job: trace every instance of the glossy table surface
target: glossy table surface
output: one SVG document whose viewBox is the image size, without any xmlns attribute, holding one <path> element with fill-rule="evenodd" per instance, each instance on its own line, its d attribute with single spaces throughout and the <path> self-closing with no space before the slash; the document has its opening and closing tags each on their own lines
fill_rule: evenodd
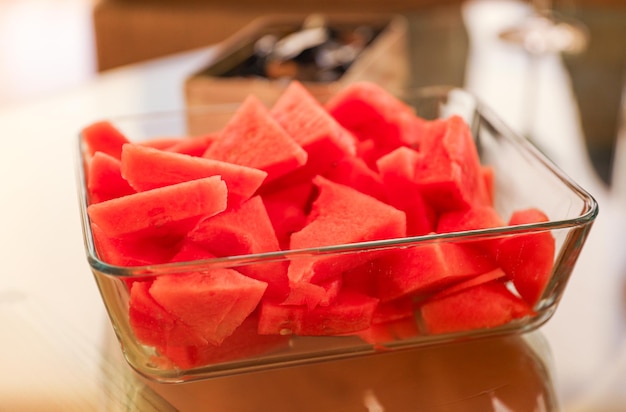
<svg viewBox="0 0 626 412">
<path fill-rule="evenodd" d="M 258 410 L 396 411 L 413 410 L 525 410 L 608 411 L 626 410 L 626 261 L 624 257 L 626 220 L 626 191 L 619 175 L 610 188 L 598 177 L 588 157 L 567 73 L 557 56 L 547 55 L 536 61 L 533 139 L 560 167 L 594 195 L 600 205 L 600 213 L 554 317 L 543 327 L 527 336 L 472 342 L 384 355 L 370 359 L 345 361 L 213 380 L 194 385 L 160 385 L 146 383 L 129 369 L 121 354 L 84 256 L 76 192 L 74 145 L 78 129 L 95 120 L 112 116 L 182 109 L 184 105 L 182 84 L 186 76 L 209 61 L 214 50 L 210 47 L 107 72 L 82 87 L 38 101 L 0 110 L 0 134 L 4 146 L 0 152 L 0 262 L 0 324 L 2 328 L 0 411 L 179 410 L 253 411 Z M 484 8 L 486 2 L 473 2 L 463 10 L 471 43 L 463 86 L 477 95 L 515 129 L 525 129 L 521 95 L 528 85 L 528 56 L 518 49 L 496 43 L 494 33 L 518 16 L 515 8 L 492 16 L 497 7 Z M 614 163 L 624 174 L 625 150 Z"/>
</svg>

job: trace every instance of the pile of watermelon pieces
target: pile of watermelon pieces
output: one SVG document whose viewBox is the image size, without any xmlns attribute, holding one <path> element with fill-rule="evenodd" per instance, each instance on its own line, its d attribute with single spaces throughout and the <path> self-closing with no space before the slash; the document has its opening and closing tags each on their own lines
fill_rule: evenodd
<svg viewBox="0 0 626 412">
<path fill-rule="evenodd" d="M 537 208 L 521 209 L 504 218 L 494 208 L 494 169 L 481 164 L 469 126 L 459 115 L 430 121 L 418 116 L 411 107 L 375 83 L 359 82 L 346 86 L 325 103 L 318 102 L 303 85 L 294 80 L 271 107 L 253 95 L 244 100 L 221 130 L 200 136 L 162 137 L 134 142 L 108 121 L 95 122 L 82 130 L 90 223 L 98 257 L 109 264 L 127 267 L 207 260 L 222 257 L 311 249 L 311 253 L 286 254 L 287 258 L 261 260 L 252 264 L 227 267 L 209 266 L 164 275 L 123 278 L 129 296 L 128 321 L 139 343 L 153 347 L 179 369 L 265 353 L 283 347 L 292 336 L 357 336 L 374 345 L 417 336 L 495 327 L 529 316 L 540 299 L 554 266 L 555 240 L 550 232 L 530 232 L 512 236 L 465 242 L 457 237 L 444 241 L 416 243 L 409 247 L 372 250 L 359 253 L 314 253 L 320 247 L 548 221 L 547 215 Z"/>
</svg>

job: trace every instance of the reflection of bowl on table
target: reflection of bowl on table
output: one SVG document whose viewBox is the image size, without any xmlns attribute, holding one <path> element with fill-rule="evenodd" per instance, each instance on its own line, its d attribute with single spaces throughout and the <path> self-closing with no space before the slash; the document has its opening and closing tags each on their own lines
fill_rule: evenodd
<svg viewBox="0 0 626 412">
<path fill-rule="evenodd" d="M 114 266 L 98 258 L 92 230 L 86 209 L 89 201 L 84 168 L 87 154 L 82 151 L 80 192 L 88 258 L 112 322 L 129 363 L 146 377 L 162 382 L 181 382 L 323 361 L 357 357 L 400 349 L 451 342 L 470 338 L 505 335 L 533 330 L 548 320 L 555 311 L 573 267 L 597 212 L 595 201 L 523 140 L 514 135 L 468 94 L 459 90 L 437 89 L 417 92 L 404 97 L 420 115 L 431 119 L 456 113 L 466 119 L 473 133 L 482 162 L 494 170 L 495 208 L 505 217 L 518 208 L 533 206 L 542 209 L 551 218 L 548 222 L 393 239 L 381 240 L 308 249 L 143 266 Z M 329 270 L 343 267 L 338 262 L 352 259 L 364 264 L 387 253 L 417 252 L 438 247 L 518 238 L 548 232 L 556 241 L 555 261 L 543 294 L 527 316 L 501 324 L 443 333 L 435 333 L 425 325 L 421 304 L 438 290 L 429 290 L 422 295 L 410 295 L 412 313 L 393 329 L 385 331 L 385 340 L 376 334 L 341 336 L 260 335 L 255 328 L 255 318 L 251 317 L 238 330 L 237 336 L 221 346 L 184 342 L 169 340 L 174 335 L 166 322 L 153 319 L 152 329 L 164 328 L 159 347 L 141 344 L 129 320 L 130 286 L 165 279 L 175 279 L 190 273 L 209 272 L 217 268 L 260 271 L 282 265 L 323 262 Z M 232 113 L 233 107 L 215 106 L 203 110 L 143 117 L 121 119 L 115 124 L 134 140 L 159 136 L 188 136 L 187 122 L 192 118 L 194 127 L 203 123 L 205 134 L 221 129 Z M 483 252 L 475 249 L 476 259 Z M 174 322 L 172 327 L 187 326 Z"/>
<path fill-rule="evenodd" d="M 278 412 L 298 410 L 305 411 L 338 411 L 383 410 L 387 412 L 403 412 L 407 410 L 458 410 L 487 411 L 510 410 L 518 411 L 557 410 L 558 405 L 551 378 L 549 354 L 543 348 L 535 349 L 529 342 L 542 342 L 542 336 L 531 332 L 527 337 L 513 336 L 448 344 L 383 354 L 379 356 L 328 362 L 174 385 L 162 384 L 144 379 L 145 384 L 181 411 L 190 411 L 205 407 L 209 410 L 236 410 L 241 412 L 271 409 Z"/>
</svg>

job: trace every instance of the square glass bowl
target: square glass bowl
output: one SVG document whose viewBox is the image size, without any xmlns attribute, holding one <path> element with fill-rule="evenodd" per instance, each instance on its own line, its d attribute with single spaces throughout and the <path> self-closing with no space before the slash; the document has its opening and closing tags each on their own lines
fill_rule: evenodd
<svg viewBox="0 0 626 412">
<path fill-rule="evenodd" d="M 570 275 L 598 212 L 598 206 L 592 196 L 570 179 L 526 140 L 516 135 L 472 95 L 460 89 L 438 87 L 417 90 L 402 96 L 422 118 L 433 119 L 456 114 L 462 116 L 470 125 L 482 164 L 493 169 L 494 205 L 500 216 L 509 216 L 513 211 L 530 207 L 539 208 L 550 217 L 547 222 L 430 235 L 242 256 L 232 256 L 205 260 L 134 267 L 120 267 L 105 262 L 98 256 L 87 210 L 89 202 L 85 167 L 87 160 L 86 149 L 80 138 L 78 146 L 78 188 L 87 258 L 124 354 L 129 364 L 142 375 L 157 382 L 183 382 L 301 364 L 370 355 L 390 351 L 465 339 L 527 332 L 536 329 L 552 316 L 564 292 Z M 238 271 L 312 262 L 338 262 L 352 259 L 365 265 L 388 254 L 425 251 L 434 246 L 465 245 L 478 256 L 484 253 L 478 244 L 549 232 L 556 242 L 552 268 L 540 298 L 524 316 L 511 318 L 506 315 L 499 321 L 475 324 L 470 328 L 435 331 L 424 321 L 423 304 L 440 291 L 435 287 L 412 295 L 408 303 L 409 315 L 390 317 L 387 323 L 356 332 L 330 336 L 299 336 L 287 327 L 280 329 L 277 334 L 261 335 L 257 333 L 257 311 L 253 312 L 235 332 L 220 345 L 182 343 L 178 340 L 168 341 L 172 323 L 154 317 L 147 329 L 162 334 L 159 347 L 143 344 L 137 337 L 129 319 L 130 286 L 133 282 L 150 281 L 162 276 L 179 276 L 188 273 L 207 273 L 218 268 L 230 268 Z M 187 136 L 218 131 L 236 110 L 237 105 L 219 105 L 188 110 L 184 112 L 155 114 L 115 119 L 111 122 L 132 141 L 162 137 Z M 466 319 L 485 317 L 484 305 L 477 301 L 450 309 L 447 313 L 464 310 Z M 330 312 L 317 318 L 317 322 L 328 322 L 332 330 L 333 320 L 351 325 L 360 322 L 357 307 L 352 318 Z M 501 278 L 490 281 L 503 284 L 514 293 L 510 283 Z M 407 308 L 405 300 L 399 309 L 387 313 L 400 313 Z M 406 266 L 416 263 L 407 259 Z"/>
</svg>

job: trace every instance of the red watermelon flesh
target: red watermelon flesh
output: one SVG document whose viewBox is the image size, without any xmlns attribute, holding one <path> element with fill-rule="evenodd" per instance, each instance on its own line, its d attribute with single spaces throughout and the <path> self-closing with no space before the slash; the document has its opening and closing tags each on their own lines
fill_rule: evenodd
<svg viewBox="0 0 626 412">
<path fill-rule="evenodd" d="M 495 171 L 493 167 L 488 165 L 481 165 L 481 173 L 484 181 L 488 196 L 489 201 L 489 205 L 495 205 Z"/>
<path fill-rule="evenodd" d="M 420 331 L 418 325 L 413 316 L 402 318 L 380 323 L 372 323 L 369 328 L 358 332 L 355 334 L 366 342 L 374 345 L 387 343 L 416 337 L 420 335 Z"/>
<path fill-rule="evenodd" d="M 414 110 L 409 106 L 378 85 L 370 82 L 355 82 L 345 87 L 328 100 L 325 106 L 329 113 L 343 126 L 350 131 L 360 140 L 366 140 L 370 139 L 374 142 L 376 147 L 394 148 L 406 142 L 415 142 L 420 132 Z"/>
<path fill-rule="evenodd" d="M 293 334 L 301 336 L 328 336 L 352 333 L 369 327 L 375 309 L 379 300 L 355 292 L 347 291 L 342 291 L 331 304 L 325 306 L 319 305 L 312 309 L 302 305 L 283 305 L 267 301 L 262 302 L 259 314 L 259 334 L 277 334 L 286 335 Z"/>
<path fill-rule="evenodd" d="M 209 158 L 237 164 L 263 170 L 268 173 L 266 180 L 268 182 L 295 170 L 304 165 L 307 160 L 307 153 L 271 116 L 268 110 L 258 98 L 250 95 L 241 105 L 221 132 L 220 137 L 211 144 L 203 156 Z"/>
<path fill-rule="evenodd" d="M 120 160 L 122 146 L 130 141 L 127 137 L 109 121 L 98 121 L 84 128 L 81 132 L 82 140 L 86 145 L 88 154 L 91 156 L 98 152 L 103 152 Z"/>
<path fill-rule="evenodd" d="M 206 219 L 202 221 L 186 235 L 188 240 L 218 257 L 249 255 L 270 252 L 276 252 L 280 250 L 279 244 L 263 202 L 260 196 L 254 196 L 236 208 Z M 274 261 L 272 262 L 258 262 L 253 264 L 237 266 L 237 270 L 250 277 L 268 283 L 267 295 L 276 298 L 285 298 L 288 292 L 287 261 Z"/>
<path fill-rule="evenodd" d="M 412 294 L 428 293 L 451 284 L 494 269 L 496 265 L 486 253 L 477 253 L 476 249 L 452 242 L 436 242 L 402 250 L 394 251 L 387 253 L 376 261 L 380 268 L 377 279 L 377 296 L 383 301 L 387 301 Z"/>
<path fill-rule="evenodd" d="M 402 237 L 406 235 L 406 219 L 404 213 L 378 200 L 346 186 L 335 183 L 319 176 L 313 179 L 320 193 L 313 203 L 308 224 L 302 229 L 291 236 L 290 249 L 301 249 Z M 310 282 L 317 283 L 363 263 L 363 259 L 372 258 L 368 253 L 328 256 L 319 256 L 311 260 L 297 259 L 292 262 L 289 269 L 289 277 L 292 282 Z"/>
<path fill-rule="evenodd" d="M 445 297 L 475 286 L 495 280 L 499 279 L 501 280 L 505 280 L 506 275 L 504 271 L 499 267 L 492 270 L 470 278 L 462 281 L 444 289 L 432 296 L 433 299 L 437 299 Z"/>
<path fill-rule="evenodd" d="M 385 302 L 379 302 L 373 315 L 372 320 L 372 324 L 387 323 L 391 321 L 407 318 L 409 317 L 414 318 L 415 310 L 415 305 L 413 297 L 407 296 Z"/>
<path fill-rule="evenodd" d="M 232 207 L 250 198 L 261 185 L 268 174 L 261 170 L 221 161 L 160 150 L 137 144 L 128 144 L 123 147 L 121 158 L 121 173 L 131 186 L 138 191 L 144 191 L 202 178 L 219 175 L 225 181 L 228 192 L 228 206 Z"/>
<path fill-rule="evenodd" d="M 145 147 L 149 147 L 155 149 L 161 150 L 165 150 L 175 144 L 179 142 L 182 138 L 172 137 L 157 137 L 137 143 Z"/>
<path fill-rule="evenodd" d="M 267 286 L 264 282 L 257 281 L 241 274 L 234 270 L 217 268 L 206 272 L 165 275 L 157 277 L 150 288 L 150 294 L 167 312 L 175 316 L 209 342 L 218 345 L 238 327 L 254 310 L 261 299 Z"/>
<path fill-rule="evenodd" d="M 160 236 L 163 232 L 170 234 L 177 231 L 184 233 L 192 227 L 203 217 L 211 216 L 225 210 L 227 192 L 225 183 L 218 175 L 206 178 L 194 180 L 134 194 L 90 205 L 87 210 L 92 223 L 99 226 L 106 235 L 113 237 L 131 234 L 153 235 Z"/>
<path fill-rule="evenodd" d="M 88 166 L 87 179 L 87 185 L 90 203 L 97 203 L 131 194 L 136 192 L 121 175 L 121 163 L 119 159 L 107 154 L 103 152 L 96 152 L 91 159 Z"/>
<path fill-rule="evenodd" d="M 364 263 L 353 268 L 343 272 L 341 276 L 342 278 L 343 288 L 348 289 L 374 297 L 377 294 L 376 289 L 377 288 L 376 281 L 377 276 L 380 269 L 375 259 L 370 259 Z"/>
<path fill-rule="evenodd" d="M 464 210 L 447 212 L 440 215 L 438 220 L 436 229 L 437 233 L 446 233 L 467 231 L 492 228 L 502 227 L 506 226 L 505 222 L 495 208 L 491 206 L 479 206 Z"/>
<path fill-rule="evenodd" d="M 297 184 L 262 194 L 262 198 L 267 212 L 277 237 L 281 249 L 288 249 L 291 234 L 303 228 L 306 222 L 308 211 L 314 192 L 314 185 L 309 181 Z"/>
<path fill-rule="evenodd" d="M 229 336 L 218 346 L 210 344 L 200 345 L 175 346 L 169 345 L 157 347 L 158 352 L 165 356 L 180 369 L 188 369 L 205 365 L 250 358 L 286 348 L 289 337 L 278 335 L 258 335 L 258 322 L 255 316 L 250 316 Z"/>
<path fill-rule="evenodd" d="M 289 294 L 282 303 L 284 305 L 305 305 L 309 310 L 319 305 L 327 306 L 336 299 L 340 291 L 343 290 L 342 277 L 335 277 L 323 281 L 317 284 L 302 282 L 290 283 Z"/>
<path fill-rule="evenodd" d="M 414 236 L 424 235 L 434 231 L 436 219 L 435 211 L 424 199 L 419 187 L 415 182 L 416 165 L 421 157 L 420 153 L 408 147 L 403 146 L 378 159 L 376 165 L 383 182 L 389 204 L 406 213 L 407 223 L 407 236 Z"/>
<path fill-rule="evenodd" d="M 420 148 L 421 158 L 416 167 L 415 181 L 419 186 L 425 199 L 438 211 L 462 210 L 478 205 L 490 205 L 491 201 L 483 176 L 479 157 L 468 125 L 460 116 L 452 116 L 447 119 L 438 121 L 446 126 L 442 134 L 437 127 L 435 133 L 428 133 L 423 136 Z"/>
<path fill-rule="evenodd" d="M 539 300 L 548 282 L 554 265 L 556 244 L 553 235 L 548 231 L 540 231 L 503 238 L 498 241 L 496 258 L 498 263 L 513 282 L 518 293 L 531 305 L 535 305 Z M 520 210 L 513 213 L 509 221 L 509 225 L 516 225 L 547 222 L 549 217 L 540 210 L 535 208 Z"/>
<path fill-rule="evenodd" d="M 527 303 L 509 291 L 505 285 L 498 281 L 491 281 L 459 292 L 439 299 L 432 299 L 421 306 L 422 319 L 428 332 L 434 334 L 457 332 L 476 329 L 491 328 L 503 325 L 515 319 L 533 314 Z"/>
<path fill-rule="evenodd" d="M 297 81 L 292 81 L 282 93 L 270 111 L 271 115 L 285 130 L 307 153 L 307 163 L 300 175 L 310 178 L 325 171 L 335 162 L 347 156 L 354 156 L 356 152 L 354 137 L 334 119 L 305 87 Z"/>
<path fill-rule="evenodd" d="M 166 263 L 172 258 L 179 246 L 181 239 L 179 236 L 145 237 L 111 237 L 104 233 L 96 224 L 92 224 L 91 228 L 96 250 L 100 259 L 109 264 L 119 266 L 141 266 Z"/>
<path fill-rule="evenodd" d="M 197 333 L 197 331 L 185 324 L 177 317 L 169 313 L 160 305 L 156 302 L 149 292 L 152 282 L 150 281 L 138 281 L 133 283 L 130 289 L 129 308 L 129 321 L 135 335 L 140 342 L 144 344 L 154 346 L 177 345 L 202 345 L 208 343 L 205 339 Z"/>
<path fill-rule="evenodd" d="M 355 156 L 348 156 L 334 163 L 326 171 L 323 176 L 331 181 L 345 185 L 384 202 L 387 202 L 387 196 L 383 181 L 380 175 L 370 168 L 363 159 Z"/>
<path fill-rule="evenodd" d="M 173 144 L 164 149 L 172 152 L 190 155 L 193 156 L 203 156 L 212 142 L 219 138 L 219 132 L 199 136 L 195 136 L 179 139 Z"/>
<path fill-rule="evenodd" d="M 437 224 L 436 232 L 440 233 L 449 233 L 503 227 L 506 225 L 499 213 L 491 206 L 476 206 L 469 209 L 447 212 L 440 215 Z M 468 244 L 489 252 L 494 256 L 497 251 L 497 247 L 498 239 L 491 238 L 467 241 Z"/>
<path fill-rule="evenodd" d="M 198 244 L 192 241 L 190 241 L 188 237 L 181 240 L 180 246 L 175 255 L 168 261 L 173 263 L 190 262 L 201 260 L 205 260 L 214 259 L 216 256 Z"/>
</svg>

